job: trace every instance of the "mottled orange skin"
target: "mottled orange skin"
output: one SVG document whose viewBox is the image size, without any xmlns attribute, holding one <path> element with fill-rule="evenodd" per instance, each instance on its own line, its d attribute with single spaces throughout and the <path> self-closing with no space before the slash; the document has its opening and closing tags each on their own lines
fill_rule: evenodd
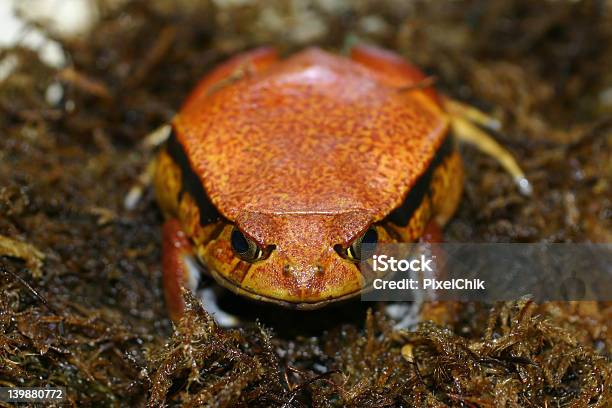
<svg viewBox="0 0 612 408">
<path fill-rule="evenodd" d="M 371 226 L 376 227 L 379 242 L 415 242 L 433 220 L 442 226 L 454 212 L 462 192 L 463 176 L 460 157 L 454 150 L 434 169 L 424 197 L 404 227 L 388 221 L 386 217 L 403 202 L 430 164 L 449 132 L 449 121 L 432 88 L 420 89 L 416 86 L 424 77 L 422 73 L 395 54 L 372 47 L 357 47 L 348 58 L 311 48 L 280 61 L 273 49 L 260 49 L 235 57 L 206 76 L 197 86 L 173 121 L 175 135 L 210 200 L 222 215 L 221 220 L 201 225 L 198 206 L 189 194 L 181 194 L 181 170 L 165 150 L 160 151 L 155 178 L 156 195 L 166 217 L 178 220 L 199 258 L 216 280 L 233 291 L 253 298 L 301 308 L 313 308 L 358 294 L 368 282 L 360 273 L 358 264 L 339 255 L 335 246 L 347 247 Z M 234 225 L 263 248 L 274 248 L 266 259 L 252 263 L 241 260 L 233 253 L 229 238 Z"/>
</svg>

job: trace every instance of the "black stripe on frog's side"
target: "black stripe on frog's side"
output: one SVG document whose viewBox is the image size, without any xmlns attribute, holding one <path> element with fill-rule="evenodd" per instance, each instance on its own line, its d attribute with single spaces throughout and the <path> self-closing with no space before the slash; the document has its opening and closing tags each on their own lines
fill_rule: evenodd
<svg viewBox="0 0 612 408">
<path fill-rule="evenodd" d="M 209 198 L 199 178 L 191 167 L 183 147 L 178 140 L 174 128 L 168 139 L 166 147 L 169 155 L 181 170 L 181 189 L 179 193 L 179 201 L 184 193 L 188 193 L 194 200 L 199 210 L 200 216 L 200 225 L 207 225 L 218 221 L 221 217 L 218 211 Z"/>
<path fill-rule="evenodd" d="M 399 226 L 404 227 L 408 224 L 414 213 L 421 204 L 429 191 L 434 171 L 453 151 L 453 141 L 450 135 L 445 138 L 425 172 L 420 176 L 407 194 L 402 204 L 396 208 L 387 216 L 387 220 Z"/>
</svg>

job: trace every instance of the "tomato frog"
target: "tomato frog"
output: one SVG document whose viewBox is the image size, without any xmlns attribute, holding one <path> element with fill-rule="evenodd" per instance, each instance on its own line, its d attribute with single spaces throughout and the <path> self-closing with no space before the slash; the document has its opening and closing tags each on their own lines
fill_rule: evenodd
<svg viewBox="0 0 612 408">
<path fill-rule="evenodd" d="M 169 137 L 157 155 L 152 177 L 158 203 L 166 219 L 163 229 L 163 278 L 166 301 L 172 318 L 179 319 L 184 309 L 181 286 L 196 290 L 203 270 L 219 284 L 244 297 L 299 309 L 314 309 L 358 295 L 367 284 L 359 269 L 363 243 L 413 242 L 422 239 L 437 239 L 440 229 L 451 218 L 461 198 L 464 178 L 461 158 L 455 146 L 455 139 L 468 141 L 499 160 L 526 193 L 530 186 L 513 157 L 481 129 L 498 126 L 496 121 L 477 110 L 436 93 L 429 78 L 397 54 L 378 48 L 363 45 L 354 47 L 348 56 L 337 55 L 312 47 L 281 60 L 273 48 L 261 48 L 235 56 L 211 71 L 199 82 L 165 131 Z"/>
</svg>

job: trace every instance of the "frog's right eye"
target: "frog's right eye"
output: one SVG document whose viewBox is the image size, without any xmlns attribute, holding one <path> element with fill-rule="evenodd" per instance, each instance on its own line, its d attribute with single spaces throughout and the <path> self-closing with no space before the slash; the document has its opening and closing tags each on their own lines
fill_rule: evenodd
<svg viewBox="0 0 612 408">
<path fill-rule="evenodd" d="M 364 244 L 372 246 L 378 242 L 378 234 L 375 227 L 371 226 L 368 230 L 354 242 L 349 247 L 346 252 L 349 258 L 357 262 L 361 261 L 372 255 L 369 251 L 364 250 L 363 246 Z M 371 246 L 369 249 L 372 250 Z"/>
<path fill-rule="evenodd" d="M 375 226 L 370 226 L 364 233 L 352 242 L 348 248 L 343 248 L 340 244 L 334 247 L 338 254 L 342 257 L 357 263 L 363 261 L 373 255 L 373 251 L 379 239 L 377 230 Z"/>
<path fill-rule="evenodd" d="M 231 245 L 234 252 L 239 258 L 245 261 L 250 262 L 254 262 L 263 258 L 264 254 L 257 244 L 238 229 L 234 227 L 231 233 Z"/>
</svg>

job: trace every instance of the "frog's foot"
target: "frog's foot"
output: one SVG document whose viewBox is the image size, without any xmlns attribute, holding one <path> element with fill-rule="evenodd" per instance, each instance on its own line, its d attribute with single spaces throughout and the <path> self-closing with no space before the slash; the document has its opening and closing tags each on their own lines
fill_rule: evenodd
<svg viewBox="0 0 612 408">
<path fill-rule="evenodd" d="M 155 167 L 155 159 L 151 159 L 144 170 L 139 176 L 126 195 L 124 199 L 124 208 L 128 210 L 133 210 L 139 202 L 144 192 L 152 183 Z M 164 124 L 146 136 L 140 144 L 140 149 L 146 153 L 149 153 L 167 140 L 171 133 L 171 124 Z"/>
<path fill-rule="evenodd" d="M 152 150 L 160 146 L 167 141 L 170 136 L 172 132 L 172 126 L 168 123 L 162 125 L 150 133 L 143 139 L 141 143 L 141 147 L 146 150 Z"/>
<path fill-rule="evenodd" d="M 520 192 L 525 195 L 530 195 L 532 192 L 532 187 L 521 168 L 509 151 L 502 146 L 486 132 L 480 127 L 495 131 L 501 129 L 501 124 L 495 119 L 489 116 L 477 109 L 452 99 L 445 97 L 442 102 L 446 110 L 450 115 L 451 125 L 454 133 L 458 140 L 471 144 L 478 148 L 482 152 L 489 155 L 499 162 L 502 167 L 511 175 L 518 186 Z"/>
<path fill-rule="evenodd" d="M 164 295 L 169 313 L 173 321 L 178 321 L 183 314 L 185 305 L 181 292 L 182 287 L 188 288 L 199 296 L 203 304 L 204 309 L 213 316 L 218 324 L 223 327 L 236 327 L 240 322 L 238 318 L 221 310 L 217 304 L 217 295 L 214 287 L 200 290 L 204 275 L 200 265 L 193 255 L 193 249 L 191 243 L 180 228 L 179 222 L 175 219 L 170 219 L 163 225 L 163 248 L 162 259 Z"/>
<path fill-rule="evenodd" d="M 155 169 L 155 161 L 153 158 L 147 165 L 145 169 L 138 177 L 136 181 L 132 186 L 126 195 L 124 199 L 124 208 L 128 210 L 134 210 L 140 201 L 144 192 L 152 183 L 154 173 Z"/>
<path fill-rule="evenodd" d="M 385 307 L 385 311 L 388 316 L 397 321 L 393 328 L 403 330 L 410 329 L 417 325 L 422 320 L 423 310 L 426 310 L 428 304 L 435 300 L 435 292 L 418 290 L 414 292 L 415 297 L 413 302 L 403 302 L 391 303 Z M 434 218 L 426 227 L 419 241 L 420 244 L 435 244 L 443 242 L 443 232 L 438 222 Z M 445 264 L 439 260 L 444 258 L 445 255 L 437 246 L 419 245 L 419 253 L 426 255 L 429 258 L 434 257 L 436 260 L 436 264 Z M 436 270 L 433 272 L 426 273 L 419 279 L 430 278 L 443 279 L 445 275 L 444 270 Z"/>
<path fill-rule="evenodd" d="M 239 318 L 236 316 L 226 312 L 219 307 L 219 297 L 224 289 L 217 285 L 215 281 L 210 281 L 211 285 L 198 290 L 197 294 L 201 300 L 206 311 L 213 316 L 218 325 L 225 328 L 233 328 L 239 326 L 241 322 Z"/>
</svg>

